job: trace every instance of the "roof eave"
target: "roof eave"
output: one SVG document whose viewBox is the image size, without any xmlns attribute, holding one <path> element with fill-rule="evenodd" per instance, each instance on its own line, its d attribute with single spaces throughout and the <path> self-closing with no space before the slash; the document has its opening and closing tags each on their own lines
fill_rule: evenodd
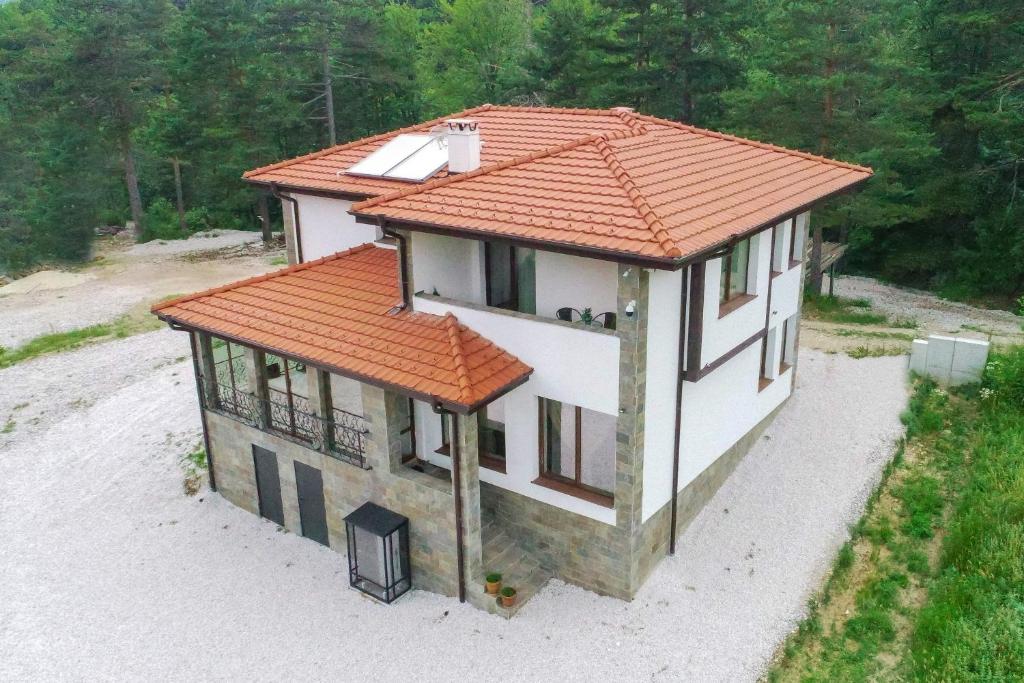
<svg viewBox="0 0 1024 683">
<path fill-rule="evenodd" d="M 380 225 L 382 220 L 393 228 L 503 243 L 546 251 L 611 261 L 661 270 L 677 270 L 681 264 L 680 259 L 668 257 L 655 257 L 597 248 L 563 242 L 524 238 L 427 222 L 394 219 L 383 216 L 358 212 L 350 210 L 349 213 L 355 217 L 357 223 L 372 225 Z"/>
<path fill-rule="evenodd" d="M 352 192 L 341 190 L 334 190 L 297 185 L 287 183 L 243 177 L 243 182 L 251 185 L 269 190 L 275 186 L 280 190 L 291 193 L 346 200 L 354 202 L 364 201 L 379 196 L 374 194 Z"/>
<path fill-rule="evenodd" d="M 257 345 L 250 341 L 215 329 L 182 320 L 172 315 L 154 310 L 154 315 L 173 329 L 211 334 L 241 345 L 293 358 L 301 361 L 308 366 L 374 386 L 464 415 L 473 413 L 528 381 L 534 370 L 527 365 L 527 372 L 515 380 L 492 392 L 483 398 L 471 404 L 467 404 L 443 399 L 439 396 L 409 389 L 405 387 L 354 372 L 316 360 L 306 356 L 267 345 Z"/>
</svg>

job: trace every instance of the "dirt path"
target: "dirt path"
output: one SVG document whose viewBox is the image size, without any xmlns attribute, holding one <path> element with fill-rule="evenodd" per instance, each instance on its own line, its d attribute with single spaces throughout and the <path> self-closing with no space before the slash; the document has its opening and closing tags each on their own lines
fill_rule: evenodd
<svg viewBox="0 0 1024 683">
<path fill-rule="evenodd" d="M 44 271 L 14 282 L 0 290 L 0 346 L 13 347 L 42 334 L 65 331 L 110 321 L 119 316 L 133 312 L 143 312 L 154 302 L 169 295 L 186 293 L 214 286 L 270 270 L 283 260 L 283 250 L 276 248 L 265 250 L 259 242 L 259 233 L 235 231 L 215 231 L 215 237 L 203 232 L 187 240 L 134 245 L 122 239 L 110 238 L 100 240 L 97 246 L 97 258 L 88 266 L 72 271 Z"/>
<path fill-rule="evenodd" d="M 884 314 L 892 320 L 912 320 L 917 322 L 917 328 L 827 322 L 806 317 L 801 323 L 800 345 L 832 353 L 841 352 L 857 355 L 897 355 L 909 352 L 912 340 L 934 334 L 989 340 L 996 345 L 1024 344 L 1024 318 L 1008 312 L 975 308 L 965 304 L 943 300 L 927 292 L 900 288 L 884 284 L 869 278 L 844 276 L 836 278 L 835 295 L 852 299 L 867 299 L 871 304 L 871 312 Z"/>
</svg>

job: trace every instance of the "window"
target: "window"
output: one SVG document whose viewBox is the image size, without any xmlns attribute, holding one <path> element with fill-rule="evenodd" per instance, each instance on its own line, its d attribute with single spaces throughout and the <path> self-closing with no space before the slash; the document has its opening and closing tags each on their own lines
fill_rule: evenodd
<svg viewBox="0 0 1024 683">
<path fill-rule="evenodd" d="M 500 403 L 492 403 L 482 408 L 477 412 L 479 457 L 481 466 L 505 472 L 505 429 L 502 407 Z"/>
<path fill-rule="evenodd" d="M 789 266 L 794 267 L 802 261 L 803 241 L 803 235 L 799 233 L 797 226 L 797 220 L 795 216 L 790 222 L 790 237 Z"/>
<path fill-rule="evenodd" d="M 415 423 L 415 415 L 413 399 L 408 397 L 403 400 L 400 396 L 398 402 L 397 419 L 401 428 L 399 432 L 401 453 L 403 462 L 407 462 L 416 458 L 417 454 Z"/>
<path fill-rule="evenodd" d="M 749 264 L 751 241 L 747 239 L 736 244 L 730 253 L 724 256 L 721 261 L 720 298 L 721 314 L 726 313 L 753 297 L 747 294 Z"/>
<path fill-rule="evenodd" d="M 540 476 L 535 483 L 608 507 L 613 507 L 615 478 L 616 417 L 549 399 L 539 398 L 540 460 Z"/>
<path fill-rule="evenodd" d="M 532 314 L 536 312 L 535 277 L 535 250 L 517 248 L 507 244 L 484 242 L 486 305 Z"/>
<path fill-rule="evenodd" d="M 773 380 L 773 377 L 769 376 L 769 357 L 773 350 L 769 342 L 769 337 L 773 335 L 774 331 L 772 330 L 761 339 L 761 352 L 760 369 L 758 385 L 758 391 L 764 390 Z"/>
<path fill-rule="evenodd" d="M 783 323 L 782 328 L 781 349 L 779 374 L 782 374 L 792 366 L 795 352 L 795 347 L 796 337 L 795 332 L 797 321 L 797 316 L 792 316 Z"/>
<path fill-rule="evenodd" d="M 785 261 L 786 247 L 785 241 L 789 227 L 789 223 L 785 222 L 778 225 L 773 228 L 772 235 L 773 250 L 771 272 L 772 276 L 777 275 L 786 270 L 787 266 Z"/>
<path fill-rule="evenodd" d="M 240 415 L 245 412 L 245 394 L 248 390 L 248 386 L 244 347 L 216 337 L 210 337 L 210 349 L 213 362 L 213 387 L 207 387 L 218 409 L 234 414 Z"/>
<path fill-rule="evenodd" d="M 313 437 L 308 423 L 308 417 L 314 413 L 308 399 L 307 368 L 299 361 L 266 353 L 264 357 L 269 404 L 269 424 L 271 428 L 297 438 L 309 440 Z"/>
<path fill-rule="evenodd" d="M 505 464 L 505 427 L 500 402 L 496 402 L 483 407 L 476 413 L 478 428 L 478 450 L 480 466 L 505 473 L 506 469 Z M 446 455 L 450 455 L 450 424 L 448 415 L 441 415 L 441 435 L 442 445 L 436 452 Z"/>
</svg>

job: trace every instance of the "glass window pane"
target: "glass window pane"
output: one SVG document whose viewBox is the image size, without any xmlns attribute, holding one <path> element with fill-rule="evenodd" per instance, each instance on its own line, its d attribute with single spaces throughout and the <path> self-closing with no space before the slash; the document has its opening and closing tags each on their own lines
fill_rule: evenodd
<svg viewBox="0 0 1024 683">
<path fill-rule="evenodd" d="M 728 296 L 729 299 L 747 292 L 747 275 L 749 259 L 750 240 L 744 240 L 735 246 L 732 256 L 731 263 L 730 286 Z"/>
<path fill-rule="evenodd" d="M 515 252 L 516 256 L 517 271 L 518 307 L 519 312 L 532 314 L 536 314 L 536 301 L 535 250 L 529 249 L 516 248 Z"/>
<path fill-rule="evenodd" d="M 728 278 L 728 270 L 730 266 L 730 260 L 728 256 L 726 256 L 721 259 L 720 294 L 719 299 L 721 304 L 728 300 L 727 284 Z"/>
<path fill-rule="evenodd" d="M 581 448 L 581 484 L 612 494 L 615 487 L 615 471 L 617 420 L 615 416 L 581 408 L 582 439 Z"/>
<path fill-rule="evenodd" d="M 504 415 L 499 401 L 486 406 L 477 413 L 478 419 L 479 448 L 481 452 L 498 458 L 505 458 L 505 427 L 502 421 Z"/>
<path fill-rule="evenodd" d="M 575 480 L 575 410 L 573 406 L 565 405 L 558 401 L 542 399 L 544 411 L 545 445 L 545 470 L 549 473 Z"/>
<path fill-rule="evenodd" d="M 487 304 L 495 307 L 508 308 L 514 306 L 513 295 L 512 247 L 506 244 L 487 243 L 485 247 L 486 251 L 486 272 Z"/>
</svg>

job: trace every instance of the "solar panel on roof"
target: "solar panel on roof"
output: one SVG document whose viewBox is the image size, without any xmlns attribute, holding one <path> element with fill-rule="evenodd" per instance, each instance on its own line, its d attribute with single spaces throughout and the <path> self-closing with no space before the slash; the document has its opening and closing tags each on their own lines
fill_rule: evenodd
<svg viewBox="0 0 1024 683">
<path fill-rule="evenodd" d="M 415 181 L 422 181 L 434 174 L 448 162 L 447 144 L 444 138 L 422 134 L 400 134 L 347 170 L 349 174 Z"/>
<path fill-rule="evenodd" d="M 418 150 L 385 173 L 384 177 L 402 180 L 421 181 L 433 175 L 443 167 L 448 161 L 448 148 L 446 138 L 442 137 L 434 137 L 432 141 Z"/>
</svg>

